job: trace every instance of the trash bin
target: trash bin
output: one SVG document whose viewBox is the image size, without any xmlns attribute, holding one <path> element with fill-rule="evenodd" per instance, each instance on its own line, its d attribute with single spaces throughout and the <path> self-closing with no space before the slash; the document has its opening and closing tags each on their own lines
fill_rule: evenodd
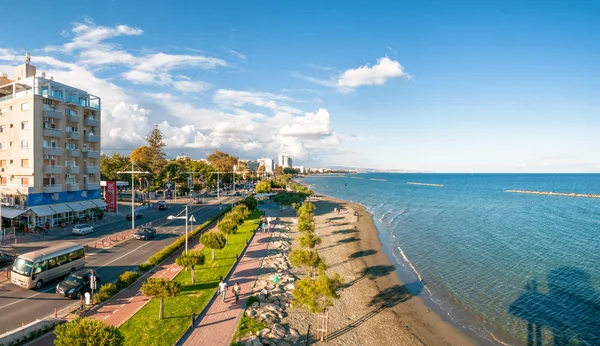
<svg viewBox="0 0 600 346">
<path fill-rule="evenodd" d="M 86 292 L 84 296 L 85 298 L 85 303 L 86 305 L 90 305 L 91 303 L 91 294 L 88 292 Z"/>
</svg>

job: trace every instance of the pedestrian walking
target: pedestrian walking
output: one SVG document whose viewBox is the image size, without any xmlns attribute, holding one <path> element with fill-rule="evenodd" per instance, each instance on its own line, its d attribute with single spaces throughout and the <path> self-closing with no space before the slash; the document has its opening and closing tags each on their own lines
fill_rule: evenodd
<svg viewBox="0 0 600 346">
<path fill-rule="evenodd" d="M 48 234 L 47 230 L 47 226 L 45 223 L 42 228 L 43 230 L 44 235 L 47 235 Z"/>
<path fill-rule="evenodd" d="M 266 223 L 264 221 L 261 225 L 261 227 L 263 231 L 263 233 L 266 233 L 267 231 L 266 227 Z"/>
<path fill-rule="evenodd" d="M 334 207 L 334 213 L 337 214 L 338 212 L 337 206 L 335 209 Z"/>
<path fill-rule="evenodd" d="M 270 216 L 268 217 L 267 218 L 267 224 L 270 225 L 271 225 L 271 222 L 272 220 Z"/>
<path fill-rule="evenodd" d="M 228 287 L 223 278 L 219 284 L 219 292 L 222 296 L 222 301 L 225 302 L 227 287 Z"/>
<path fill-rule="evenodd" d="M 235 298 L 236 304 L 239 300 L 239 296 L 241 292 L 241 285 L 240 287 L 239 282 L 236 282 L 232 288 L 232 291 L 235 296 Z"/>
</svg>

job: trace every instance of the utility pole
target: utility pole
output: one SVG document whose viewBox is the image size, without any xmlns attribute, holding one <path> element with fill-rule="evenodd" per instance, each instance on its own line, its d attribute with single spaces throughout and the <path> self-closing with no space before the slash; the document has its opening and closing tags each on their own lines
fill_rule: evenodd
<svg viewBox="0 0 600 346">
<path fill-rule="evenodd" d="M 131 225 L 132 231 L 135 230 L 135 192 L 134 185 L 135 183 L 134 174 L 148 174 L 151 172 L 145 171 L 135 171 L 134 164 L 134 160 L 132 160 L 131 165 L 131 171 L 118 171 L 117 174 L 126 174 L 131 173 L 132 183 L 131 190 L 132 188 L 132 205 L 131 203 L 132 211 L 131 215 L 132 227 Z"/>
</svg>

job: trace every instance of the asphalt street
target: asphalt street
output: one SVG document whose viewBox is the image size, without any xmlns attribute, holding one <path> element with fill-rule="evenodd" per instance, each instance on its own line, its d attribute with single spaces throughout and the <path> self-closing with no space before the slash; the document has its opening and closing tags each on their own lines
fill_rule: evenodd
<svg viewBox="0 0 600 346">
<path fill-rule="evenodd" d="M 180 219 L 171 221 L 167 226 L 157 228 L 157 238 L 147 241 L 131 239 L 99 252 L 86 256 L 86 267 L 97 269 L 103 283 L 114 281 L 123 271 L 135 269 L 152 255 L 177 239 L 177 237 L 185 233 L 185 220 Z M 55 309 L 59 311 L 67 308 L 75 302 L 71 299 L 55 295 L 55 287 L 59 280 L 47 283 L 39 290 L 30 290 L 19 287 L 6 282 L 0 285 L 0 334 L 14 329 L 30 322 L 52 315 Z M 69 232 L 64 235 L 64 239 L 59 239 L 49 242 L 38 242 L 26 244 L 19 248 L 19 252 L 31 251 L 32 248 L 39 248 L 46 247 L 65 240 L 78 242 L 82 244 L 131 228 L 130 222 L 124 221 L 98 227 L 95 233 L 81 237 L 72 236 Z M 190 214 L 195 215 L 196 225 L 204 222 L 218 214 L 220 210 L 218 204 L 211 204 L 203 207 Z M 173 204 L 168 211 L 146 210 L 143 221 L 144 223 L 170 215 L 174 215 L 182 211 L 184 207 Z M 227 205 L 239 199 L 239 197 L 222 198 L 223 205 Z"/>
</svg>

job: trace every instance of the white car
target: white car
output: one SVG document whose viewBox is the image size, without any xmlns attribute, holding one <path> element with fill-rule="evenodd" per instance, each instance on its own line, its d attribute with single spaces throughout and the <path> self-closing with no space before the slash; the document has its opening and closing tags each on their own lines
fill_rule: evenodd
<svg viewBox="0 0 600 346">
<path fill-rule="evenodd" d="M 72 230 L 72 234 L 79 235 L 83 235 L 94 232 L 94 227 L 90 225 L 86 224 L 78 224 L 74 226 Z"/>
</svg>

